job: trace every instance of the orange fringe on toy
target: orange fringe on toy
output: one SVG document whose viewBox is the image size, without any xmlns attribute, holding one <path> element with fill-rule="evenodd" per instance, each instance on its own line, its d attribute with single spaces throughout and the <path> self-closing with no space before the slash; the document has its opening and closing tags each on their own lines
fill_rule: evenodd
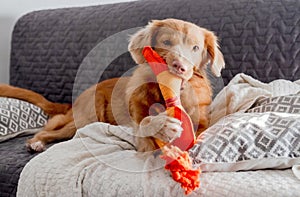
<svg viewBox="0 0 300 197">
<path fill-rule="evenodd" d="M 182 188 L 185 190 L 185 194 L 187 195 L 191 192 L 196 189 L 200 186 L 199 176 L 202 170 L 198 169 L 193 169 L 192 166 L 192 162 L 187 151 L 183 151 L 177 147 L 171 145 L 170 147 L 166 146 L 165 145 L 162 149 L 163 153 L 160 157 L 168 162 L 167 163 L 164 169 L 170 170 L 172 177 L 175 181 L 180 183 Z"/>
</svg>

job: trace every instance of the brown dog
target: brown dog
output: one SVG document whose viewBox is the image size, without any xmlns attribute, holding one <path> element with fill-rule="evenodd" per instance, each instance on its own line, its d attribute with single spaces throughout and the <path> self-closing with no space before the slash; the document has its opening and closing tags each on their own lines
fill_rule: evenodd
<svg viewBox="0 0 300 197">
<path fill-rule="evenodd" d="M 125 77 L 106 80 L 89 88 L 80 95 L 73 104 L 72 109 L 67 105 L 52 103 L 48 101 L 41 96 L 31 91 L 4 85 L 0 85 L 0 96 L 5 96 L 17 98 L 29 101 L 45 110 L 46 113 L 53 115 L 45 126 L 44 129 L 27 142 L 27 147 L 34 151 L 43 151 L 46 144 L 53 141 L 69 139 L 74 136 L 76 130 L 90 123 L 98 121 L 105 122 L 116 125 L 126 125 L 133 126 L 135 131 L 138 146 L 137 149 L 141 151 L 151 150 L 155 149 L 154 137 L 167 142 L 171 141 L 181 133 L 182 129 L 178 120 L 167 116 L 162 110 L 156 110 L 164 107 L 164 102 L 157 83 L 155 83 L 155 77 L 150 68 L 147 64 L 141 52 L 144 46 L 150 45 L 164 58 L 168 65 L 169 71 L 183 79 L 181 94 L 181 101 L 183 106 L 190 116 L 198 134 L 207 128 L 209 121 L 207 108 L 211 102 L 212 91 L 205 72 L 206 65 L 210 63 L 213 72 L 216 76 L 220 76 L 220 72 L 224 65 L 223 54 L 219 51 L 216 36 L 211 32 L 188 22 L 174 19 L 167 19 L 165 20 L 155 20 L 150 23 L 143 29 L 139 31 L 131 37 L 129 45 L 129 50 L 135 62 L 139 65 L 131 77 Z"/>
</svg>

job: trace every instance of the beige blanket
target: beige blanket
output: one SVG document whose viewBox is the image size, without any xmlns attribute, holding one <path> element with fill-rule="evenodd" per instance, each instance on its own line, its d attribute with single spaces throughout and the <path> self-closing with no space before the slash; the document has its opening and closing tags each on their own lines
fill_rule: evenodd
<svg viewBox="0 0 300 197">
<path fill-rule="evenodd" d="M 300 80 L 293 82 L 286 80 L 281 79 L 273 81 L 269 83 L 263 83 L 245 74 L 237 74 L 230 82 L 216 97 L 212 103 L 211 108 L 211 120 L 210 125 L 214 124 L 220 119 L 225 116 L 239 111 L 243 112 L 247 110 L 254 104 L 257 99 L 262 97 L 277 96 L 282 96 L 291 94 L 295 94 L 300 92 Z"/>
<path fill-rule="evenodd" d="M 161 197 L 176 197 L 185 196 L 183 191 L 179 184 L 174 181 L 170 176 L 169 172 L 163 168 L 164 162 L 150 153 L 141 154 L 135 151 L 131 133 L 131 129 L 110 125 L 103 123 L 93 123 L 79 130 L 74 139 L 54 145 L 44 152 L 32 159 L 25 167 L 20 176 L 17 194 L 18 197 L 112 197 L 120 196 L 121 197 L 150 197 L 154 196 Z M 205 197 L 241 196 L 245 197 L 260 196 L 262 194 L 274 197 L 293 197 L 299 195 L 300 182 L 293 174 L 291 169 L 286 170 L 276 170 L 233 172 L 222 172 L 204 173 L 200 176 L 201 188 L 193 192 L 189 197 L 207 196 Z"/>
</svg>

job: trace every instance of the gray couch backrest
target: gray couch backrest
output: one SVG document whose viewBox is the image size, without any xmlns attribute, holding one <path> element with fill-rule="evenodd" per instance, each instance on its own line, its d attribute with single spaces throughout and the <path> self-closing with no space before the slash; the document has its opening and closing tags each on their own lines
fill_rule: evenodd
<svg viewBox="0 0 300 197">
<path fill-rule="evenodd" d="M 105 79 L 120 76 L 135 65 L 127 52 L 122 50 L 127 46 L 127 37 L 107 39 L 111 36 L 123 31 L 129 34 L 133 33 L 136 27 L 142 27 L 149 21 L 153 19 L 176 18 L 190 21 L 215 32 L 220 40 L 221 49 L 224 55 L 226 63 L 226 68 L 222 73 L 225 85 L 237 73 L 243 72 L 265 82 L 280 78 L 295 80 L 300 77 L 300 23 L 300 1 L 296 0 L 171 0 L 152 0 L 77 8 L 70 8 L 38 11 L 30 13 L 20 18 L 14 28 L 12 42 L 10 76 L 10 84 L 31 89 L 42 94 L 52 101 L 63 102 L 72 102 L 72 90 L 76 98 L 81 91 L 96 82 Z M 97 47 L 107 41 L 106 49 Z M 119 47 L 120 51 L 116 51 Z"/>
</svg>

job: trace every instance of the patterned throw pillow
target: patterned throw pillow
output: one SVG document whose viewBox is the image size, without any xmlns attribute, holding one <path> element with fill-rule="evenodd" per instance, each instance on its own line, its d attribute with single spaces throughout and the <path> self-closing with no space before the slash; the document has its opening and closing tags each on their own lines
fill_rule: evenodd
<svg viewBox="0 0 300 197">
<path fill-rule="evenodd" d="M 260 169 L 273 168 L 277 169 L 288 168 L 296 164 L 300 164 L 300 114 L 294 114 L 270 112 L 264 113 L 237 113 L 226 116 L 204 132 L 198 137 L 197 142 L 189 151 L 192 158 L 194 158 L 193 163 L 195 167 L 200 167 L 204 171 L 234 171 Z"/>
<path fill-rule="evenodd" d="M 300 114 L 300 94 L 296 94 L 294 95 L 282 96 L 274 97 L 270 97 L 258 99 L 252 107 L 247 112 L 253 113 L 254 112 L 282 112 L 287 113 Z"/>
<path fill-rule="evenodd" d="M 40 108 L 30 103 L 21 100 L 15 99 L 10 98 L 0 97 L 0 142 L 14 137 L 21 134 L 27 134 L 36 133 L 40 128 L 44 126 L 47 121 L 48 117 Z"/>
</svg>

